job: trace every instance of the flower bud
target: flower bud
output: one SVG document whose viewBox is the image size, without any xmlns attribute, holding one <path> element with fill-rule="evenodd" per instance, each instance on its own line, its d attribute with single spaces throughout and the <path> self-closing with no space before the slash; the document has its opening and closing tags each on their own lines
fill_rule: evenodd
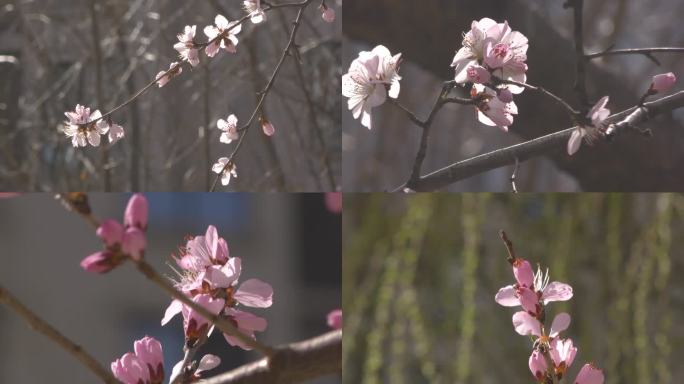
<svg viewBox="0 0 684 384">
<path fill-rule="evenodd" d="M 602 371 L 591 364 L 585 364 L 580 371 L 577 376 L 575 380 L 575 384 L 603 384 L 604 380 L 604 375 Z"/>
<path fill-rule="evenodd" d="M 107 247 L 110 247 L 116 244 L 120 244 L 122 242 L 124 230 L 123 226 L 117 221 L 112 219 L 107 219 L 102 222 L 98 228 L 96 232 L 97 236 L 101 238 Z"/>
<path fill-rule="evenodd" d="M 83 269 L 89 272 L 98 273 L 105 273 L 117 266 L 119 262 L 110 251 L 101 251 L 93 254 L 83 259 L 80 264 Z"/>
<path fill-rule="evenodd" d="M 135 227 L 131 227 L 126 229 L 126 231 L 123 237 L 122 250 L 124 254 L 128 255 L 135 260 L 140 260 L 143 254 L 146 247 L 146 241 L 145 234 L 139 229 Z"/>
<path fill-rule="evenodd" d="M 137 193 L 130 198 L 124 214 L 124 225 L 126 228 L 131 227 L 135 227 L 144 231 L 146 229 L 148 218 L 148 203 L 144 195 Z"/>
<path fill-rule="evenodd" d="M 335 329 L 342 329 L 343 324 L 342 311 L 341 309 L 337 309 L 330 312 L 327 316 L 327 323 L 330 328 Z"/>
<path fill-rule="evenodd" d="M 652 83 L 650 89 L 652 91 L 655 93 L 661 92 L 665 92 L 673 86 L 676 81 L 676 76 L 672 72 L 664 74 L 660 74 L 653 77 Z"/>
<path fill-rule="evenodd" d="M 329 23 L 330 23 L 334 22 L 335 18 L 335 11 L 331 8 L 327 7 L 324 3 L 319 6 L 319 10 L 322 12 L 322 16 L 323 20 Z"/>
<path fill-rule="evenodd" d="M 262 127 L 263 133 L 267 136 L 273 136 L 275 132 L 275 129 L 273 125 L 268 120 L 264 118 L 263 120 L 262 118 Z"/>
</svg>

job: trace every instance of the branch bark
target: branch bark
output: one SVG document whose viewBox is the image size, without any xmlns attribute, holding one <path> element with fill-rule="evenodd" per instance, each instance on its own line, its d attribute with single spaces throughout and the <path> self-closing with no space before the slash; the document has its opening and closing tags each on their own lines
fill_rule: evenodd
<svg viewBox="0 0 684 384">
<path fill-rule="evenodd" d="M 337 330 L 306 340 L 277 347 L 270 360 L 266 358 L 199 382 L 199 384 L 263 384 L 296 383 L 331 374 L 342 372 L 342 330 Z"/>
<path fill-rule="evenodd" d="M 575 126 L 564 130 L 547 135 L 519 144 L 497 150 L 458 162 L 436 171 L 422 177 L 412 185 L 412 189 L 418 191 L 430 191 L 445 187 L 450 184 L 499 167 L 515 164 L 516 158 L 521 162 L 536 156 L 548 154 L 566 146 Z M 656 116 L 684 107 L 684 90 L 670 96 L 645 104 L 645 110 L 640 109 L 641 113 L 634 114 L 638 107 L 633 107 L 608 117 L 609 122 L 614 123 L 613 128 L 618 133 L 628 127 L 632 127 L 636 124 L 645 122 Z M 402 185 L 397 191 L 403 189 L 406 185 Z"/>
<path fill-rule="evenodd" d="M 40 333 L 58 345 L 89 369 L 105 383 L 110 384 L 119 383 L 110 372 L 100 365 L 98 361 L 88 353 L 79 345 L 69 339 L 25 306 L 6 289 L 0 285 L 0 302 L 6 305 L 27 321 L 32 329 Z"/>
</svg>

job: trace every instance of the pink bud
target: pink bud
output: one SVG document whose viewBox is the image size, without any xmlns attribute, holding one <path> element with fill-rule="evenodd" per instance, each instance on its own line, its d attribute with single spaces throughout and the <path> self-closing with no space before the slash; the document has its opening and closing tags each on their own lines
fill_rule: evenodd
<svg viewBox="0 0 684 384">
<path fill-rule="evenodd" d="M 126 228 L 131 227 L 136 227 L 144 231 L 146 229 L 148 218 L 148 202 L 144 195 L 137 193 L 130 198 L 124 214 L 124 224 Z"/>
<path fill-rule="evenodd" d="M 477 65 L 471 65 L 467 70 L 467 75 L 468 81 L 479 84 L 484 84 L 489 82 L 491 78 L 490 72 L 485 68 L 481 66 Z"/>
<path fill-rule="evenodd" d="M 676 81 L 676 76 L 672 72 L 664 74 L 660 74 L 653 77 L 652 83 L 650 87 L 652 91 L 657 92 L 662 92 L 666 91 L 674 85 Z"/>
<path fill-rule="evenodd" d="M 545 373 L 547 369 L 547 364 L 545 359 L 541 352 L 536 350 L 532 352 L 532 353 L 529 359 L 529 367 L 532 373 L 537 380 L 540 381 L 544 378 Z"/>
<path fill-rule="evenodd" d="M 603 371 L 593 366 L 594 365 L 590 363 L 584 365 L 578 374 L 575 380 L 574 384 L 603 384 L 604 380 L 604 376 Z"/>
<path fill-rule="evenodd" d="M 342 311 L 341 309 L 337 309 L 332 311 L 327 315 L 327 325 L 333 329 L 342 329 L 343 324 L 342 321 Z"/>
<path fill-rule="evenodd" d="M 273 136 L 275 132 L 275 129 L 273 125 L 268 120 L 264 119 L 262 121 L 262 125 L 263 133 L 267 136 Z"/>
<path fill-rule="evenodd" d="M 122 225 L 117 221 L 112 219 L 107 219 L 102 222 L 95 233 L 101 238 L 108 247 L 121 243 L 123 237 L 124 229 Z"/>
<path fill-rule="evenodd" d="M 513 271 L 516 279 L 519 285 L 527 287 L 532 289 L 534 282 L 534 273 L 530 264 L 527 260 L 516 258 L 513 263 Z"/>
<path fill-rule="evenodd" d="M 333 213 L 342 213 L 342 205 L 343 204 L 342 193 L 338 192 L 329 192 L 325 194 L 325 198 L 326 206 L 329 211 Z"/>
<path fill-rule="evenodd" d="M 162 383 L 164 379 L 163 359 L 163 355 L 161 343 L 157 340 L 146 335 L 144 338 L 134 342 L 134 351 L 139 360 L 145 364 L 149 370 L 150 382 L 153 383 Z"/>
<path fill-rule="evenodd" d="M 321 6 L 319 6 L 319 10 L 321 10 L 323 20 L 329 23 L 330 23 L 334 22 L 335 18 L 335 11 L 331 8 L 327 7 L 325 4 L 321 4 Z"/>
<path fill-rule="evenodd" d="M 95 253 L 83 259 L 80 264 L 83 269 L 89 272 L 98 273 L 105 273 L 109 271 L 118 265 L 118 263 L 113 256 L 113 254 L 107 251 Z"/>
<path fill-rule="evenodd" d="M 140 260 L 143 254 L 146 247 L 146 241 L 145 234 L 139 229 L 135 227 L 131 227 L 126 229 L 126 231 L 123 237 L 122 248 L 123 253 L 129 256 L 135 260 Z"/>
</svg>

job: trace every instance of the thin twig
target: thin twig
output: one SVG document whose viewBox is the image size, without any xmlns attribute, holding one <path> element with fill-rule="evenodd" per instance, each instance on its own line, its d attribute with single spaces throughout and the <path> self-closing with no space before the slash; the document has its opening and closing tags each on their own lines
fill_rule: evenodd
<svg viewBox="0 0 684 384">
<path fill-rule="evenodd" d="M 512 264 L 517 258 L 517 256 L 514 249 L 512 241 L 510 241 L 505 231 L 500 229 L 499 233 L 501 238 L 505 245 L 508 252 L 508 254 L 507 261 Z"/>
<path fill-rule="evenodd" d="M 25 306 L 0 284 L 0 302 L 4 304 L 11 309 L 28 322 L 32 329 L 40 333 L 58 345 L 89 369 L 105 383 L 114 384 L 118 382 L 111 373 L 98 363 L 99 362 L 80 346 L 69 339 Z"/>
<path fill-rule="evenodd" d="M 516 178 L 520 163 L 519 162 L 518 158 L 516 156 L 515 161 L 515 166 L 512 174 L 510 178 L 511 185 L 512 189 L 512 192 L 517 194 L 518 192 L 516 184 Z"/>
<path fill-rule="evenodd" d="M 582 115 L 586 114 L 590 105 L 588 98 L 586 87 L 586 72 L 583 36 L 583 4 L 584 0 L 567 0 L 563 7 L 568 8 L 573 8 L 574 22 L 575 57 L 576 61 L 576 77 L 575 88 L 581 107 Z"/>
<path fill-rule="evenodd" d="M 98 105 L 103 105 L 103 74 L 102 51 L 100 40 L 99 24 L 96 0 L 91 0 L 89 4 L 91 30 L 93 41 L 93 52 L 95 71 L 95 80 L 96 98 Z M 111 189 L 111 172 L 109 164 L 109 145 L 105 142 L 102 143 L 101 160 L 101 164 L 103 175 L 103 191 L 108 193 Z"/>
<path fill-rule="evenodd" d="M 652 60 L 659 65 L 659 61 L 651 54 L 656 53 L 684 53 L 684 47 L 653 47 L 649 48 L 642 48 L 620 49 L 614 49 L 610 48 L 604 51 L 587 54 L 583 57 L 587 60 L 590 60 L 605 56 L 638 54 L 643 55 Z"/>
<path fill-rule="evenodd" d="M 560 97 L 540 86 L 535 86 L 527 83 L 523 83 L 511 80 L 507 80 L 496 78 L 494 80 L 495 83 L 506 84 L 510 84 L 515 85 L 538 92 L 550 98 L 563 107 L 567 111 L 571 118 L 574 123 L 577 116 L 580 115 L 580 112 L 575 110 L 570 104 Z"/>
<path fill-rule="evenodd" d="M 205 380 L 201 380 L 198 384 L 271 384 L 286 383 L 290 384 L 304 382 L 319 377 L 342 372 L 342 330 L 337 330 L 303 341 L 277 347 L 271 359 L 263 359 Z"/>
<path fill-rule="evenodd" d="M 274 84 L 276 79 L 287 56 L 291 54 L 291 50 L 295 47 L 295 40 L 305 9 L 314 0 L 306 0 L 292 5 L 300 7 L 292 28 L 287 45 L 286 45 L 276 66 L 268 82 L 262 91 L 258 102 L 248 121 L 244 125 L 237 129 L 241 134 L 238 143 L 233 151 L 230 155 L 226 164 L 217 175 L 209 191 L 213 192 L 226 169 L 233 165 L 234 159 L 241 147 L 248 131 L 258 114 L 260 113 L 267 95 Z M 271 9 L 276 8 L 275 4 Z"/>
<path fill-rule="evenodd" d="M 547 154 L 567 145 L 568 140 L 576 127 L 573 127 L 511 146 L 473 157 L 450 165 L 421 177 L 410 187 L 415 191 L 432 191 L 446 186 L 450 184 L 499 167 L 514 164 L 516 158 L 522 162 L 534 157 Z M 648 112 L 639 115 L 638 123 L 642 123 L 658 115 L 666 113 L 684 106 L 684 90 L 675 94 L 644 104 Z M 608 122 L 617 123 L 626 118 L 638 108 L 633 107 L 610 116 L 607 120 Z M 393 189 L 394 192 L 402 191 L 407 185 L 405 184 Z M 625 124 L 615 124 L 620 128 Z M 616 133 L 623 130 L 619 128 Z"/>
</svg>

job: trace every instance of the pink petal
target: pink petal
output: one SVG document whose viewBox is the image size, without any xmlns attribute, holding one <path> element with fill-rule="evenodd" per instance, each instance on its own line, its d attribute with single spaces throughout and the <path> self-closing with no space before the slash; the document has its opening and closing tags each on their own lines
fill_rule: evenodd
<svg viewBox="0 0 684 384">
<path fill-rule="evenodd" d="M 122 247 L 122 251 L 129 256 L 135 260 L 140 260 L 143 254 L 146 247 L 146 238 L 144 233 L 139 229 L 135 227 L 129 227 L 126 231 L 123 238 Z"/>
<path fill-rule="evenodd" d="M 124 227 L 136 227 L 144 231 L 146 229 L 148 218 L 148 204 L 147 200 L 143 194 L 137 193 L 132 195 L 127 205 L 124 215 Z"/>
<path fill-rule="evenodd" d="M 327 315 L 327 323 L 330 328 L 335 329 L 342 329 L 343 325 L 343 316 L 342 311 L 341 309 L 337 309 L 332 311 Z"/>
<path fill-rule="evenodd" d="M 100 237 L 107 246 L 112 246 L 121 243 L 123 238 L 124 230 L 123 226 L 117 221 L 112 219 L 107 219 L 102 221 L 96 232 L 97 236 Z"/>
<path fill-rule="evenodd" d="M 561 332 L 567 329 L 571 321 L 570 315 L 566 313 L 561 313 L 556 315 L 552 323 L 549 336 L 552 337 L 556 337 Z"/>
<path fill-rule="evenodd" d="M 559 282 L 552 282 L 547 285 L 543 292 L 542 299 L 545 306 L 548 302 L 560 301 L 566 301 L 572 298 L 573 294 L 572 287 L 567 284 Z"/>
<path fill-rule="evenodd" d="M 604 380 L 604 375 L 602 371 L 591 364 L 585 364 L 580 371 L 577 376 L 574 382 L 576 384 L 603 384 Z"/>
<path fill-rule="evenodd" d="M 534 284 L 534 273 L 531 265 L 528 260 L 520 259 L 516 258 L 513 264 L 513 271 L 516 279 L 519 285 L 532 288 Z"/>
<path fill-rule="evenodd" d="M 162 326 L 169 322 L 173 317 L 181 312 L 183 306 L 182 302 L 181 302 L 177 300 L 173 300 L 166 310 L 163 319 L 161 320 L 161 324 Z"/>
<path fill-rule="evenodd" d="M 515 313 L 512 318 L 513 324 L 515 329 L 518 334 L 525 336 L 530 335 L 541 336 L 541 325 L 538 320 L 526 312 L 521 311 Z"/>
<path fill-rule="evenodd" d="M 201 373 L 199 372 L 210 370 L 216 367 L 220 364 L 221 360 L 218 356 L 207 354 L 202 357 L 197 368 L 196 373 Z"/>
<path fill-rule="evenodd" d="M 504 287 L 499 290 L 495 297 L 495 301 L 501 305 L 507 307 L 512 307 L 521 305 L 520 299 L 516 293 L 515 287 L 512 285 Z"/>
<path fill-rule="evenodd" d="M 234 297 L 239 303 L 250 307 L 265 308 L 272 306 L 273 289 L 270 285 L 257 279 L 250 279 L 241 284 L 240 288 L 235 292 Z"/>
<path fill-rule="evenodd" d="M 538 314 L 540 310 L 538 297 L 536 293 L 530 289 L 526 287 L 521 287 L 518 291 L 520 298 L 520 302 L 522 307 L 529 313 Z"/>
</svg>

